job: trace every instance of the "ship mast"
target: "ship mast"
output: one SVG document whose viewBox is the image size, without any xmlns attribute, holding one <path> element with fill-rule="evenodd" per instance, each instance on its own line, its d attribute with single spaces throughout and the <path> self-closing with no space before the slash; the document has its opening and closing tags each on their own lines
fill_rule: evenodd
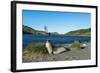
<svg viewBox="0 0 100 73">
<path fill-rule="evenodd" d="M 47 26 L 44 26 L 44 31 L 48 33 L 48 31 Z"/>
<path fill-rule="evenodd" d="M 48 32 L 47 26 L 44 26 L 44 30 L 46 33 L 46 34 L 50 36 L 50 32 Z"/>
</svg>

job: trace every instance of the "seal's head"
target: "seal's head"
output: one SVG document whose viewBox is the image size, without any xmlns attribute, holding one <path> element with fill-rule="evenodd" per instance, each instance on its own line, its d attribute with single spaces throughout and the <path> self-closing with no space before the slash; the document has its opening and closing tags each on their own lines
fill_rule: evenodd
<svg viewBox="0 0 100 73">
<path fill-rule="evenodd" d="M 49 42 L 50 42 L 50 39 L 46 40 Z"/>
</svg>

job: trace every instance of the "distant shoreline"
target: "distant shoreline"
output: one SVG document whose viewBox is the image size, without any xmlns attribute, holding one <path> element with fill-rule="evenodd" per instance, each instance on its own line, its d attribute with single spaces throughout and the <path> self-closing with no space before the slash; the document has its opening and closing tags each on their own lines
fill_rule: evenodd
<svg viewBox="0 0 100 73">
<path fill-rule="evenodd" d="M 92 37 L 89 35 L 68 35 L 60 34 L 58 35 L 48 35 L 51 36 L 83 36 Z M 23 35 L 34 35 L 39 36 L 37 35 L 42 36 L 49 36 L 47 35 L 35 34 L 27 33 L 23 33 Z"/>
<path fill-rule="evenodd" d="M 25 33 L 37 35 L 69 35 L 73 36 L 71 35 L 79 36 L 83 35 L 83 36 L 87 35 L 85 36 L 90 36 L 91 34 L 91 28 L 81 29 L 74 30 L 72 31 L 66 32 L 63 34 L 59 34 L 59 32 L 57 32 L 53 31 L 55 32 L 44 31 L 46 30 L 42 31 L 44 30 L 40 31 L 42 30 L 37 30 L 33 28 L 26 26 L 23 25 L 23 35 Z M 67 28 L 66 27 L 66 29 L 67 29 Z"/>
</svg>

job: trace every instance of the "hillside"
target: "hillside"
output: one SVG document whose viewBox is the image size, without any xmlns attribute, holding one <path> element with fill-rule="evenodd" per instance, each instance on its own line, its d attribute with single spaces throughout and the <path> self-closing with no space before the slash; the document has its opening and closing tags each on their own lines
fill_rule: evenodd
<svg viewBox="0 0 100 73">
<path fill-rule="evenodd" d="M 90 36 L 91 34 L 91 28 L 86 28 L 88 29 L 81 29 L 73 31 L 71 31 L 65 34 L 66 35 L 79 35 L 86 36 Z"/>
<path fill-rule="evenodd" d="M 33 34 L 38 35 L 38 34 L 42 35 L 46 35 L 47 33 L 43 31 L 36 30 L 30 27 L 26 26 L 23 25 L 23 34 Z"/>
<path fill-rule="evenodd" d="M 36 32 L 37 31 L 27 26 L 24 26 L 23 24 L 23 33 L 26 34 L 31 34 Z"/>
<path fill-rule="evenodd" d="M 58 33 L 56 32 L 52 32 L 48 33 L 44 31 L 37 30 L 30 27 L 26 26 L 23 25 L 23 34 L 28 34 L 41 35 L 58 35 Z"/>
</svg>

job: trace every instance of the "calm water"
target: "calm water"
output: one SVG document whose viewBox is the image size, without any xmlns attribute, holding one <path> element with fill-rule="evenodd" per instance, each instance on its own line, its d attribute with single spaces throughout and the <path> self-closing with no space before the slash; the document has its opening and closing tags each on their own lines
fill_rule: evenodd
<svg viewBox="0 0 100 73">
<path fill-rule="evenodd" d="M 86 36 L 72 36 L 58 35 L 47 36 L 39 35 L 25 34 L 23 36 L 23 45 L 24 47 L 28 45 L 29 43 L 34 42 L 47 42 L 45 41 L 49 39 L 53 44 L 58 43 L 62 43 L 63 44 L 67 43 L 71 43 L 75 41 L 75 40 L 79 40 L 83 42 L 85 41 L 88 42 L 90 41 L 90 37 Z"/>
</svg>

